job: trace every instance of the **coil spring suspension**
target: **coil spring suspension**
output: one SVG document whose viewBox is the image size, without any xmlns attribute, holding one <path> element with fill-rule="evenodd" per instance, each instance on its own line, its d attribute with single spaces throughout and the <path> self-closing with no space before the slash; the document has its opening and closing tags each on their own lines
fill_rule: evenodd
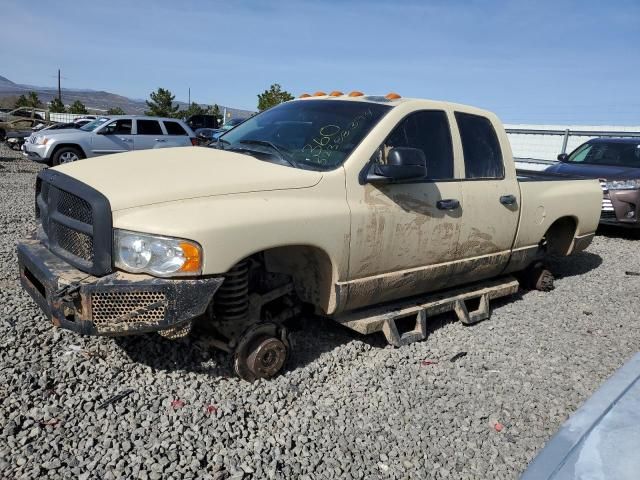
<svg viewBox="0 0 640 480">
<path fill-rule="evenodd" d="M 246 260 L 237 264 L 225 274 L 225 280 L 219 289 L 216 293 L 214 304 L 214 309 L 216 317 L 222 322 L 243 322 L 247 319 L 249 307 L 249 262 Z"/>
</svg>

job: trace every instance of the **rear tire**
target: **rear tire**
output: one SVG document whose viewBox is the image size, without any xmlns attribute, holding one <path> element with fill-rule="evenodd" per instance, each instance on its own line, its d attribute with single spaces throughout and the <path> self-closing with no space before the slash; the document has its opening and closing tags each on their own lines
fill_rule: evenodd
<svg viewBox="0 0 640 480">
<path fill-rule="evenodd" d="M 4 141 L 6 138 L 6 133 L 4 129 L 0 129 L 0 141 Z"/>
<path fill-rule="evenodd" d="M 63 147 L 56 151 L 52 158 L 52 162 L 53 166 L 62 165 L 67 163 L 71 163 L 84 158 L 83 154 L 78 148 L 72 147 Z"/>
</svg>

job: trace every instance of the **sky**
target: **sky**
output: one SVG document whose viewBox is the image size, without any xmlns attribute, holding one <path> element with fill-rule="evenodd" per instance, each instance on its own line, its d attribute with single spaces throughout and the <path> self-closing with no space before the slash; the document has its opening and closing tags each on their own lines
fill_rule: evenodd
<svg viewBox="0 0 640 480">
<path fill-rule="evenodd" d="M 338 1 L 274 0 L 262 1 L 130 0 L 88 1 L 0 0 L 0 74 L 15 82 L 43 86 L 54 86 L 58 67 L 62 69 L 63 87 L 97 89 L 144 100 L 157 87 L 169 88 L 178 100 L 187 101 L 189 87 L 192 101 L 256 110 L 257 95 L 276 82 L 296 96 L 306 92 L 359 90 L 371 95 L 395 91 L 403 96 L 436 99 L 469 104 L 495 111 L 506 123 L 640 125 L 640 0 L 578 1 L 541 1 L 376 0 Z"/>
</svg>

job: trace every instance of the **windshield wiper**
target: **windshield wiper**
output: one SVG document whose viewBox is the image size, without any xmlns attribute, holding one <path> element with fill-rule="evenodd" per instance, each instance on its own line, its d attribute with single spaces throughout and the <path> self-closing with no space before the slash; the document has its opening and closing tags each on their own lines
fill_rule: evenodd
<svg viewBox="0 0 640 480">
<path fill-rule="evenodd" d="M 281 158 L 289 163 L 296 168 L 300 168 L 296 162 L 288 155 L 285 155 L 282 150 L 286 147 L 278 146 L 270 141 L 251 139 L 245 139 L 239 141 L 240 144 L 257 145 L 265 146 L 269 147 L 277 153 Z"/>
</svg>

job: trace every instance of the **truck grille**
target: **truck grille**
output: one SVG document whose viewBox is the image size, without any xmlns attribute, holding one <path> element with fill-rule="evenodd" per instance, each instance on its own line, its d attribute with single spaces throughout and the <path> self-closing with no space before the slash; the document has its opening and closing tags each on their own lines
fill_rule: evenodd
<svg viewBox="0 0 640 480">
<path fill-rule="evenodd" d="M 98 276 L 111 272 L 111 244 L 112 226 L 110 205 L 105 197 L 87 185 L 59 172 L 45 170 L 38 175 L 36 186 L 36 217 L 40 219 L 45 242 L 51 251 L 79 269 Z"/>
<path fill-rule="evenodd" d="M 51 234 L 52 232 L 51 238 L 55 239 L 59 247 L 82 259 L 92 262 L 93 260 L 93 238 L 88 234 L 74 230 L 62 224 L 53 221 Z"/>
<path fill-rule="evenodd" d="M 88 225 L 92 225 L 93 223 L 92 209 L 88 202 L 70 193 L 61 190 L 58 200 L 58 211 L 62 214 L 68 217 L 79 221 Z"/>
</svg>

